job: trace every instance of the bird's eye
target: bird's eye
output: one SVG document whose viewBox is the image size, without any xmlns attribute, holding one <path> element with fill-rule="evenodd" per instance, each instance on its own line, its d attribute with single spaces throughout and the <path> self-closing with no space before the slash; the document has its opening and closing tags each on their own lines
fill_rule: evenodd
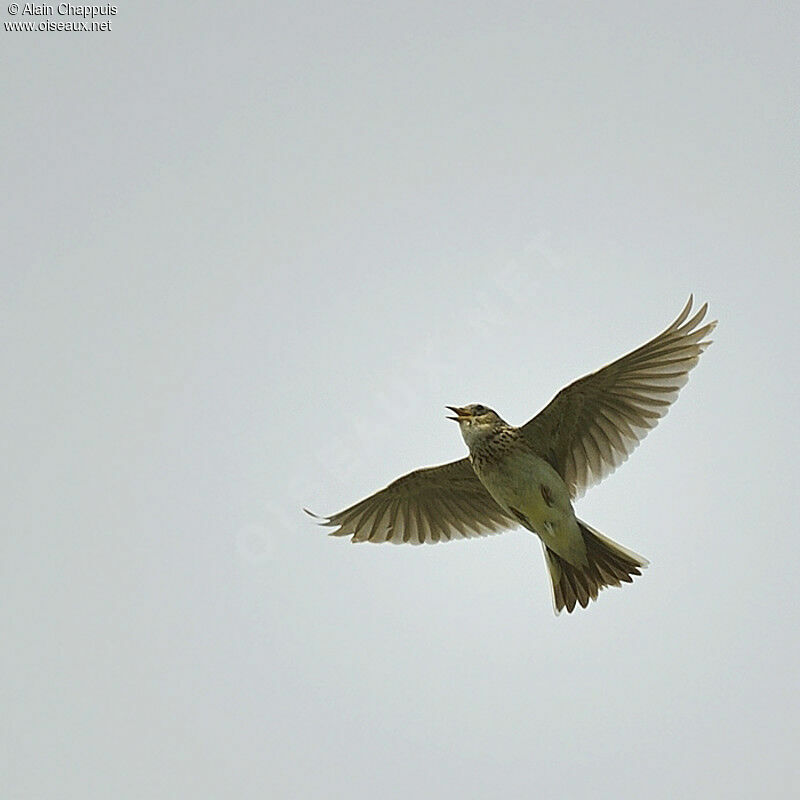
<svg viewBox="0 0 800 800">
<path fill-rule="evenodd" d="M 475 409 L 475 413 L 479 415 L 486 413 L 487 409 L 482 405 L 478 404 Z"/>
</svg>

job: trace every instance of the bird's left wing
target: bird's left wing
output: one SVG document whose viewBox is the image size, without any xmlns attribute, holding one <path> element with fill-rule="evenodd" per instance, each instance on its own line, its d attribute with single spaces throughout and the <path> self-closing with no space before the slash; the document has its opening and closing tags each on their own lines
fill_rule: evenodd
<svg viewBox="0 0 800 800">
<path fill-rule="evenodd" d="M 690 318 L 693 300 L 691 296 L 676 320 L 660 334 L 642 346 L 597 371 L 578 380 L 561 390 L 543 410 L 520 429 L 534 450 L 551 463 L 565 481 L 573 498 L 581 496 L 586 489 L 600 481 L 626 460 L 637 445 L 665 414 L 710 341 L 706 338 L 716 325 L 716 321 L 702 324 L 707 310 L 706 303 Z"/>
<path fill-rule="evenodd" d="M 354 543 L 364 541 L 421 544 L 491 534 L 518 527 L 519 523 L 505 514 L 481 483 L 467 458 L 445 464 L 417 470 L 399 478 L 380 491 L 344 510 L 322 520 L 321 524 L 338 528 L 329 535 L 340 536 L 351 536 Z"/>
</svg>

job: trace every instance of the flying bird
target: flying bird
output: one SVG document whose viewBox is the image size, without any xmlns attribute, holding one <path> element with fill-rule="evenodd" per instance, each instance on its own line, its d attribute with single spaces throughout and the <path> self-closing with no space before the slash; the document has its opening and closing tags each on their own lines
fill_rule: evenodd
<svg viewBox="0 0 800 800">
<path fill-rule="evenodd" d="M 716 321 L 702 324 L 708 309 L 705 303 L 692 317 L 692 295 L 676 320 L 659 335 L 626 355 L 562 389 L 543 410 L 521 427 L 514 427 L 485 405 L 450 406 L 470 455 L 454 462 L 416 470 L 399 478 L 380 491 L 329 517 L 315 517 L 334 529 L 332 536 L 351 536 L 352 542 L 433 543 L 497 533 L 520 526 L 537 535 L 542 542 L 556 614 L 586 606 L 606 587 L 630 583 L 648 564 L 647 560 L 615 542 L 576 517 L 572 502 L 622 464 L 668 409 L 707 346 Z"/>
</svg>

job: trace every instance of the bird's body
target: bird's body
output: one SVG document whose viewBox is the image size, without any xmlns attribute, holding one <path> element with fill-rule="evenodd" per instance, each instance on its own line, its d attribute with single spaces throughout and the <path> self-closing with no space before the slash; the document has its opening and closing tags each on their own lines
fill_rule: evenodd
<svg viewBox="0 0 800 800">
<path fill-rule="evenodd" d="M 680 315 L 665 331 L 637 349 L 561 390 L 541 412 L 519 428 L 510 425 L 482 404 L 451 408 L 470 452 L 468 458 L 408 473 L 373 495 L 323 521 L 336 528 L 331 535 L 352 537 L 352 541 L 430 543 L 487 534 L 522 526 L 541 538 L 550 575 L 556 612 L 587 606 L 603 588 L 631 581 L 648 562 L 605 536 L 575 516 L 572 501 L 619 466 L 667 411 L 710 341 L 705 338 L 717 323 L 700 324 L 706 314 L 706 304 L 690 319 L 691 297 Z"/>
<path fill-rule="evenodd" d="M 491 497 L 507 515 L 541 539 L 551 580 L 556 611 L 565 607 L 571 612 L 577 603 L 585 607 L 605 587 L 631 581 L 647 564 L 646 560 L 612 541 L 578 519 L 575 515 L 567 485 L 555 468 L 538 453 L 545 451 L 547 442 L 530 440 L 523 429 L 510 426 L 493 411 L 480 404 L 449 408 L 458 415 L 451 418 L 459 423 L 463 437 L 470 451 L 469 460 L 476 475 Z"/>
<path fill-rule="evenodd" d="M 586 563 L 586 549 L 580 533 L 566 484 L 550 464 L 530 447 L 520 429 L 509 425 L 491 412 L 498 420 L 486 426 L 483 435 L 462 423 L 462 433 L 470 450 L 470 461 L 476 474 L 491 496 L 506 513 L 516 518 L 522 526 L 537 534 L 545 545 L 571 563 L 577 565 Z"/>
</svg>

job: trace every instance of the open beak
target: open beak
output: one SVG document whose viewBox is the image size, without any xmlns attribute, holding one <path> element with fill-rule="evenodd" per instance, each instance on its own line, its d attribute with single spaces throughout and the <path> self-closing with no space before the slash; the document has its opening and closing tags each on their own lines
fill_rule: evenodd
<svg viewBox="0 0 800 800">
<path fill-rule="evenodd" d="M 454 412 L 458 416 L 449 416 L 446 418 L 456 421 L 460 421 L 470 416 L 469 412 L 463 408 L 450 406 L 445 407 Z"/>
</svg>

